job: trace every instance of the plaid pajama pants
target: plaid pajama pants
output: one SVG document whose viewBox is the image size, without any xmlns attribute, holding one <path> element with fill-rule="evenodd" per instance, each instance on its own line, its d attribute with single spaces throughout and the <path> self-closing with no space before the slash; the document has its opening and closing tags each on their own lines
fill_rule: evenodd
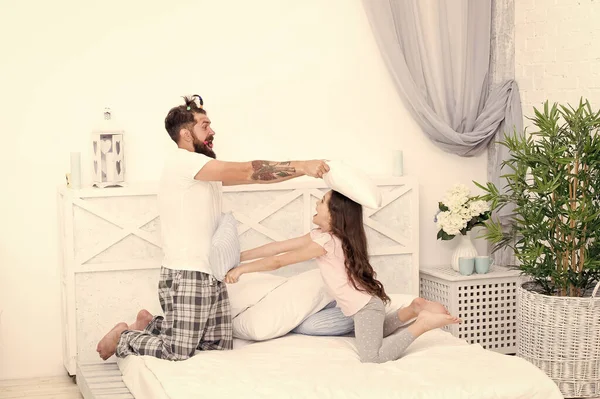
<svg viewBox="0 0 600 399">
<path fill-rule="evenodd" d="M 227 350 L 233 347 L 231 310 L 226 286 L 210 275 L 198 271 L 176 270 L 161 267 L 160 278 L 158 287 L 160 303 L 165 316 L 156 316 L 143 331 L 134 331 L 128 330 L 122 333 L 116 349 L 116 357 L 125 357 L 129 355 L 147 355 L 168 360 L 184 360 L 193 356 L 196 350 Z"/>
</svg>

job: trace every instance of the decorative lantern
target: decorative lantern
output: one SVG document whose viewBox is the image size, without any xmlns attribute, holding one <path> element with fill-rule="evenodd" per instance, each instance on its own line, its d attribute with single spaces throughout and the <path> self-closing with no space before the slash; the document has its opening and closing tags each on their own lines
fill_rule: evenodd
<svg viewBox="0 0 600 399">
<path fill-rule="evenodd" d="M 102 128 L 92 131 L 93 161 L 92 169 L 94 186 L 102 188 L 114 186 L 125 186 L 124 142 L 123 139 L 124 135 L 124 131 L 115 128 L 111 113 L 110 108 L 105 108 L 104 113 L 104 123 Z"/>
</svg>

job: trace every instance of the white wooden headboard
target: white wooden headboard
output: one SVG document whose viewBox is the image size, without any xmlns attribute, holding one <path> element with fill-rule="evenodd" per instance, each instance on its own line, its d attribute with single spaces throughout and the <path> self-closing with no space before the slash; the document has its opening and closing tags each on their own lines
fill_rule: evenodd
<svg viewBox="0 0 600 399">
<path fill-rule="evenodd" d="M 60 188 L 58 194 L 60 237 L 64 364 L 70 374 L 76 374 L 76 362 L 85 363 L 101 362 L 95 351 L 96 342 L 119 321 L 132 322 L 138 309 L 145 308 L 154 314 L 161 313 L 157 295 L 158 272 L 162 258 L 160 243 L 160 227 L 156 199 L 157 183 L 132 185 L 122 188 L 87 188 L 79 190 Z M 383 205 L 377 212 L 364 207 L 364 220 L 372 264 L 388 293 L 405 293 L 419 295 L 418 185 L 415 179 L 407 177 L 375 179 L 383 194 Z M 316 202 L 328 189 L 322 180 L 301 181 L 297 179 L 277 184 L 223 187 L 223 211 L 232 211 L 239 223 L 240 243 L 243 250 L 270 242 L 294 237 L 311 231 Z M 283 268 L 274 273 L 287 276 L 315 267 L 312 261 Z"/>
</svg>

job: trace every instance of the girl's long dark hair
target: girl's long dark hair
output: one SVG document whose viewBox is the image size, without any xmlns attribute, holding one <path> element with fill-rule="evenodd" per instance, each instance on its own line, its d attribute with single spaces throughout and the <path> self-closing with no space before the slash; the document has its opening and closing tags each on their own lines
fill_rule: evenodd
<svg viewBox="0 0 600 399">
<path fill-rule="evenodd" d="M 390 298 L 385 292 L 383 285 L 376 278 L 376 274 L 369 261 L 367 242 L 366 235 L 363 223 L 363 217 L 362 206 L 336 191 L 332 190 L 328 205 L 329 210 L 331 217 L 331 232 L 341 240 L 344 253 L 346 270 L 350 281 L 355 289 L 366 292 L 371 295 L 379 297 L 385 303 L 389 302 Z"/>
</svg>

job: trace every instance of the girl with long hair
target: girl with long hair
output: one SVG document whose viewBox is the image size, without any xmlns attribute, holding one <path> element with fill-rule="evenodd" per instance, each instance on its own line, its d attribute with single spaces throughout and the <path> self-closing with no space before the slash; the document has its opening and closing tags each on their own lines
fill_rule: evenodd
<svg viewBox="0 0 600 399">
<path fill-rule="evenodd" d="M 391 302 L 381 282 L 376 279 L 376 274 L 369 261 L 367 242 L 363 221 L 362 206 L 336 191 L 328 191 L 317 204 L 313 222 L 318 227 L 308 234 L 284 241 L 271 243 L 241 253 L 241 262 L 258 259 L 252 262 L 242 264 L 230 270 L 224 281 L 228 283 L 236 283 L 242 274 L 261 271 L 272 271 L 284 266 L 301 262 L 311 259 L 315 259 L 327 288 L 344 314 L 354 320 L 356 342 L 361 362 L 382 363 L 400 358 L 408 346 L 420 335 L 430 330 L 461 321 L 450 315 L 443 305 L 420 298 L 413 300 L 409 306 L 402 307 L 386 316 L 385 303 Z"/>
</svg>

